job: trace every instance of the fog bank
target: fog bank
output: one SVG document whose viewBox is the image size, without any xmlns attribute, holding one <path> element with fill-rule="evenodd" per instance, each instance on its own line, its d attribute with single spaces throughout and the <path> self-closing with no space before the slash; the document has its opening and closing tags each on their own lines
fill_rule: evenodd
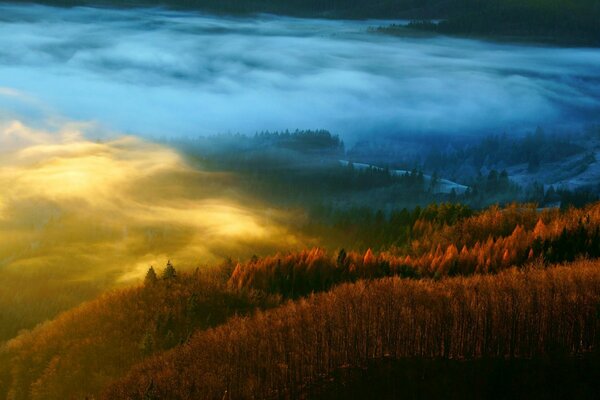
<svg viewBox="0 0 600 400">
<path fill-rule="evenodd" d="M 34 129 L 18 121 L 0 122 L 0 296 L 0 343 L 22 328 L 27 328 L 85 300 L 108 288 L 140 281 L 151 264 L 160 270 L 170 258 L 179 270 L 212 265 L 228 257 L 246 259 L 253 255 L 303 247 L 302 241 L 287 224 L 291 216 L 238 192 L 235 175 L 202 171 L 189 165 L 173 150 L 132 137 L 121 137 L 106 141 L 91 141 L 85 138 L 85 132 L 93 127 L 82 124 L 65 123 L 58 129 L 50 131 Z"/>
<path fill-rule="evenodd" d="M 508 131 L 535 126 L 569 125 L 595 120 L 600 110 L 600 52 L 596 49 L 558 48 L 500 44 L 442 37 L 394 37 L 366 32 L 375 23 L 292 19 L 267 16 L 239 19 L 190 14 L 153 9 L 123 10 L 79 8 L 71 9 L 1 5 L 0 10 L 0 108 L 3 114 L 26 115 L 30 123 L 57 115 L 76 120 L 93 120 L 111 129 L 149 136 L 198 135 L 228 132 L 253 133 L 260 130 L 324 128 L 344 136 L 431 133 L 471 133 Z"/>
</svg>

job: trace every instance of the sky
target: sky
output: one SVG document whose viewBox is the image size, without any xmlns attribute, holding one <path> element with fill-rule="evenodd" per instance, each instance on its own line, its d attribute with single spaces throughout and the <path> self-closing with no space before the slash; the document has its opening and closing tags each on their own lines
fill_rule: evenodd
<svg viewBox="0 0 600 400">
<path fill-rule="evenodd" d="M 596 49 L 497 44 L 488 42 L 435 36 L 423 37 L 395 37 L 366 31 L 377 22 L 306 20 L 263 15 L 249 18 L 227 18 L 154 9 L 120 10 L 83 8 L 59 9 L 37 6 L 0 5 L 0 118 L 21 120 L 30 126 L 58 119 L 92 122 L 110 130 L 147 137 L 194 136 L 221 133 L 252 133 L 265 130 L 327 129 L 346 138 L 375 138 L 379 135 L 470 134 L 513 132 L 537 127 L 573 127 L 597 121 L 600 109 L 600 52 Z"/>
</svg>

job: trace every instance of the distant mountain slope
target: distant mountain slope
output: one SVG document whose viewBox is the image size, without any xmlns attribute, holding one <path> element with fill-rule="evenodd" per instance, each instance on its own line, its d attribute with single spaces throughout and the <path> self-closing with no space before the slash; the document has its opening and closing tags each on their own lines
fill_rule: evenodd
<svg viewBox="0 0 600 400">
<path fill-rule="evenodd" d="M 430 175 L 423 175 L 425 185 L 432 186 L 433 193 L 442 193 L 449 194 L 454 190 L 455 193 L 464 193 L 469 187 L 446 179 L 434 177 Z M 352 163 L 353 167 L 360 170 L 369 169 L 385 170 L 383 168 L 363 163 Z M 408 175 L 412 172 L 407 170 L 394 169 L 389 171 L 391 175 L 398 176 L 403 176 Z M 338 160 L 342 166 L 346 166 L 350 165 L 350 162 L 346 160 Z"/>
<path fill-rule="evenodd" d="M 441 21 L 433 22 L 428 20 L 436 17 L 426 5 L 423 10 L 423 20 L 410 23 L 409 28 L 436 31 L 440 33 L 504 39 L 518 41 L 531 41 L 551 43 L 600 46 L 600 0 L 484 0 L 456 0 L 448 3 Z M 404 31 L 402 26 L 381 27 L 381 31 L 391 33 Z"/>
<path fill-rule="evenodd" d="M 511 40 L 526 40 L 566 44 L 599 46 L 600 42 L 600 0 L 390 0 L 279 0 L 89 0 L 38 0 L 37 3 L 59 6 L 82 6 L 138 7 L 159 6 L 181 9 L 189 9 L 216 13 L 239 14 L 268 13 L 293 16 L 308 17 L 362 19 L 413 19 L 422 21 L 411 24 L 411 28 L 437 31 L 441 33 L 474 36 L 500 37 Z M 381 27 L 382 32 L 397 33 L 399 26 Z M 440 23 L 430 23 L 431 19 L 440 19 Z M 31 3 L 27 0 L 20 2 Z"/>
</svg>

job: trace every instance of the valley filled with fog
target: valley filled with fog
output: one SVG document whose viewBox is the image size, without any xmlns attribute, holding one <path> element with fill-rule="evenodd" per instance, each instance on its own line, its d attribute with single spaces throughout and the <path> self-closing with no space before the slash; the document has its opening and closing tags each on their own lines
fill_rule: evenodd
<svg viewBox="0 0 600 400">
<path fill-rule="evenodd" d="M 56 7 L 0 2 L 0 400 L 133 399 L 462 398 L 596 398 L 600 341 L 600 39 L 600 0 L 381 0 L 202 0 L 168 1 L 169 8 L 134 7 L 131 1 L 108 0 L 114 7 Z M 345 20 L 343 18 L 381 16 L 427 20 Z M 235 16 L 198 10 L 237 12 Z M 282 14 L 251 14 L 255 10 Z"/>
<path fill-rule="evenodd" d="M 481 139 L 491 134 L 528 132 L 540 127 L 558 133 L 579 131 L 600 121 L 600 54 L 596 49 L 503 44 L 405 31 L 401 36 L 378 33 L 371 28 L 394 22 L 298 19 L 263 15 L 236 18 L 157 9 L 53 8 L 40 5 L 4 5 L 0 6 L 0 186 L 0 290 L 0 317 L 0 342 L 107 289 L 138 282 L 151 264 L 159 268 L 171 259 L 184 270 L 221 262 L 304 248 L 316 244 L 333 249 L 347 245 L 360 250 L 399 242 L 397 233 L 386 238 L 370 235 L 366 229 L 338 229 L 344 224 L 377 219 L 375 212 L 453 200 L 477 207 L 512 201 L 557 202 L 534 185 L 559 183 L 575 188 L 595 183 L 600 173 L 600 138 L 562 141 L 538 135 L 519 143 L 506 138 L 440 156 L 426 151 L 445 147 L 444 140 L 432 142 L 430 137 Z M 541 182 L 539 164 L 555 163 Z M 416 160 L 408 153 L 412 145 L 422 157 Z M 373 210 L 356 212 L 353 208 L 363 206 Z M 62 293 L 46 302 L 49 293 Z"/>
<path fill-rule="evenodd" d="M 388 36 L 367 30 L 391 21 L 340 21 L 297 19 L 269 16 L 233 18 L 151 9 L 118 10 L 84 8 L 62 9 L 39 6 L 1 5 L 0 14 L 0 118 L 36 125 L 65 120 L 91 121 L 107 130 L 151 137 L 192 136 L 231 132 L 249 134 L 264 130 L 327 129 L 348 139 L 400 134 L 472 134 L 510 132 L 545 127 L 580 126 L 595 120 L 600 110 L 600 53 L 594 49 L 517 45 L 424 35 Z"/>
</svg>

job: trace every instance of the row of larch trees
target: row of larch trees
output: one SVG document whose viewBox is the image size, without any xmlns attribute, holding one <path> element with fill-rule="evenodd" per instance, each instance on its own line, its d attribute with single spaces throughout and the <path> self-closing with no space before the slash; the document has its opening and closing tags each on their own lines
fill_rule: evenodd
<svg viewBox="0 0 600 400">
<path fill-rule="evenodd" d="M 238 264 L 230 279 L 231 284 L 239 288 L 248 287 L 295 297 L 327 289 L 336 283 L 391 276 L 440 278 L 445 276 L 466 275 L 478 273 L 495 273 L 513 266 L 519 266 L 539 261 L 554 263 L 574 260 L 578 258 L 600 258 L 600 203 L 584 209 L 572 209 L 565 212 L 550 210 L 539 212 L 532 206 L 513 205 L 503 209 L 495 207 L 460 221 L 453 225 L 440 225 L 424 219 L 416 220 L 413 229 L 413 242 L 409 248 L 394 248 L 376 254 L 369 249 L 365 252 L 343 251 L 331 255 L 322 249 L 316 248 L 295 253 L 281 254 Z"/>
</svg>

